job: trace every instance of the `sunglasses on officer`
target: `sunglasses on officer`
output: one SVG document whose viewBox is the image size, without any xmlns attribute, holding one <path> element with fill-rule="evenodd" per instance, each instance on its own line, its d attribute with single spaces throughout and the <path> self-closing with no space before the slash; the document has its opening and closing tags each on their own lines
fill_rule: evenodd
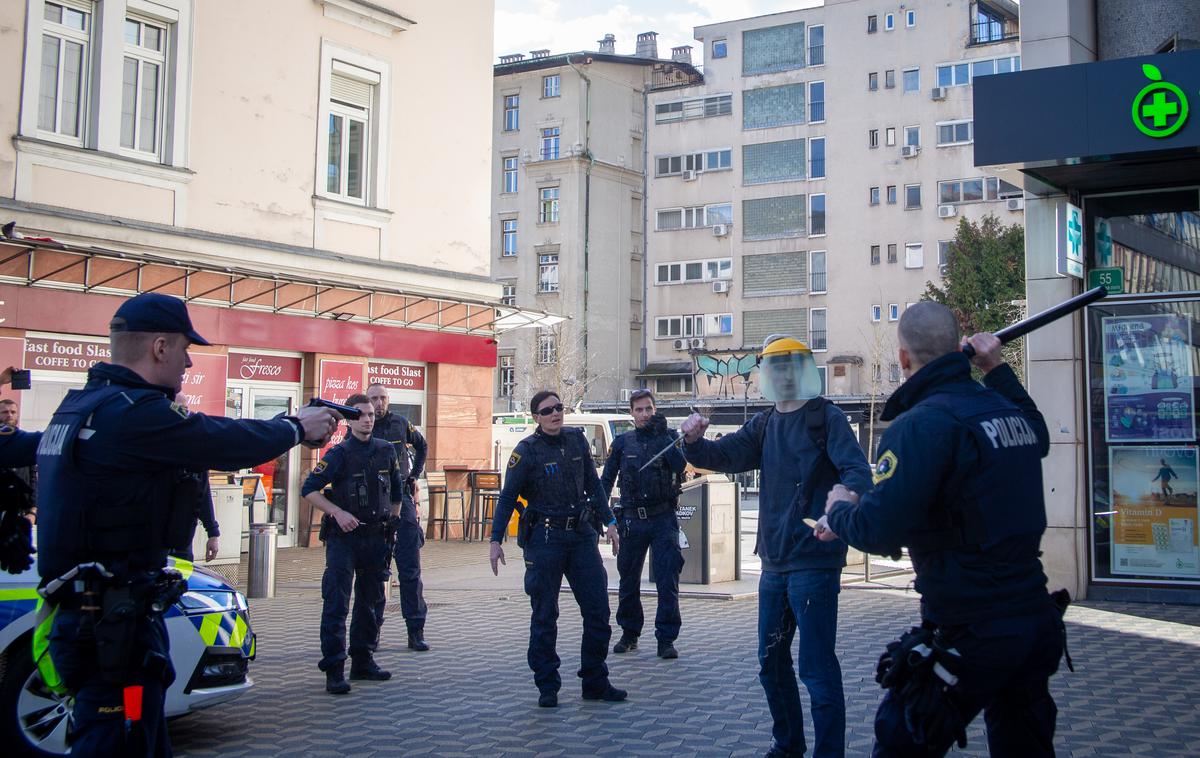
<svg viewBox="0 0 1200 758">
<path fill-rule="evenodd" d="M 536 414 L 540 416 L 548 416 L 554 413 L 558 413 L 564 410 L 563 404 L 559 403 L 552 406 L 541 408 L 536 411 Z"/>
</svg>

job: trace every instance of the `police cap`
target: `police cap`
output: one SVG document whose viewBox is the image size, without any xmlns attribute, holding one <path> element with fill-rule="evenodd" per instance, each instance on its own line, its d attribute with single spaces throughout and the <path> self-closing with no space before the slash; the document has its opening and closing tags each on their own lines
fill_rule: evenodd
<svg viewBox="0 0 1200 758">
<path fill-rule="evenodd" d="M 147 332 L 184 334 L 192 344 L 211 345 L 194 330 L 185 304 L 177 298 L 159 293 L 143 293 L 128 300 L 119 307 L 110 323 L 110 332 Z"/>
</svg>

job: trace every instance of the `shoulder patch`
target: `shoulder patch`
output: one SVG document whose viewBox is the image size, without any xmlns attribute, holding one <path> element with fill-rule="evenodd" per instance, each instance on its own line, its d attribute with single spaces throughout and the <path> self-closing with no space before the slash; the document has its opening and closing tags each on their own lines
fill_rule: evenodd
<svg viewBox="0 0 1200 758">
<path fill-rule="evenodd" d="M 876 464 L 872 477 L 873 481 L 876 485 L 889 478 L 894 474 L 898 464 L 898 460 L 896 455 L 892 451 L 888 450 L 883 453 Z"/>
<path fill-rule="evenodd" d="M 328 463 L 324 460 L 320 460 L 314 468 L 313 471 L 314 474 L 320 474 L 328 468 Z"/>
<path fill-rule="evenodd" d="M 181 404 L 174 402 L 170 404 L 170 409 L 179 415 L 184 418 L 187 418 L 189 414 L 187 407 Z"/>
<path fill-rule="evenodd" d="M 507 468 L 512 469 L 518 464 L 522 457 L 520 453 L 513 451 L 510 456 L 507 466 Z"/>
<path fill-rule="evenodd" d="M 15 434 L 16 428 L 6 424 L 4 425 L 0 425 L 0 436 L 5 436 Z"/>
</svg>

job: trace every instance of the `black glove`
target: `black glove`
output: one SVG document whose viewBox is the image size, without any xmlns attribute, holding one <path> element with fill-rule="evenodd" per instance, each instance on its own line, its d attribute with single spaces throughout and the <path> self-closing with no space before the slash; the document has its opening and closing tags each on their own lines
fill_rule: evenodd
<svg viewBox="0 0 1200 758">
<path fill-rule="evenodd" d="M 660 412 L 656 412 L 651 418 L 648 427 L 650 431 L 656 435 L 664 434 L 668 431 L 667 418 Z"/>
<path fill-rule="evenodd" d="M 33 557 L 36 552 L 32 542 L 32 526 L 28 520 L 15 510 L 4 510 L 0 520 L 0 568 L 12 574 L 20 574 L 33 565 Z"/>
</svg>

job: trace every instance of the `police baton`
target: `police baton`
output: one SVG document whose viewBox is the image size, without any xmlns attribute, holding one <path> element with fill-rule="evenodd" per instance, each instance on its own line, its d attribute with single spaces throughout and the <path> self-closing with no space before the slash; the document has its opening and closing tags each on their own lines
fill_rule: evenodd
<svg viewBox="0 0 1200 758">
<path fill-rule="evenodd" d="M 671 443 L 657 453 L 651 458 L 641 467 L 638 470 L 639 473 L 649 467 L 653 462 L 673 448 L 682 444 L 683 442 L 683 437 L 682 434 Z"/>
<path fill-rule="evenodd" d="M 1002 344 L 1008 343 L 1105 297 L 1107 293 L 1106 287 L 1099 286 L 1069 299 L 1060 304 L 999 330 L 995 334 Z M 968 344 L 962 348 L 962 352 L 969 358 L 975 356 L 975 351 L 972 345 Z"/>
</svg>

